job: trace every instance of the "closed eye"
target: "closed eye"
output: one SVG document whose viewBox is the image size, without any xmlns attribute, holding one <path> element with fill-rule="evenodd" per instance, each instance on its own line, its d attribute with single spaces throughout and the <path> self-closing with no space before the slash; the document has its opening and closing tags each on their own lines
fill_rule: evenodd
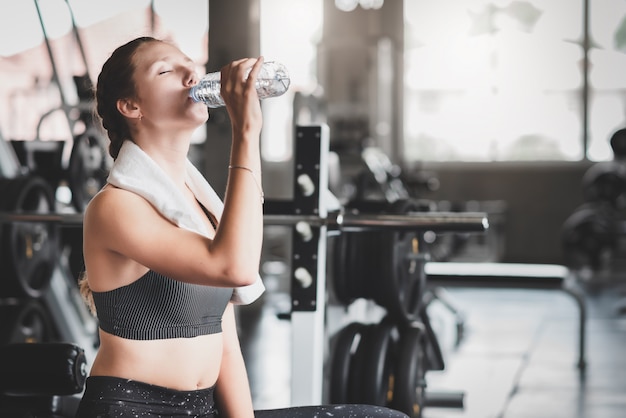
<svg viewBox="0 0 626 418">
<path fill-rule="evenodd" d="M 162 71 L 157 74 L 162 75 L 173 71 L 171 70 L 164 70 L 166 71 Z"/>
</svg>

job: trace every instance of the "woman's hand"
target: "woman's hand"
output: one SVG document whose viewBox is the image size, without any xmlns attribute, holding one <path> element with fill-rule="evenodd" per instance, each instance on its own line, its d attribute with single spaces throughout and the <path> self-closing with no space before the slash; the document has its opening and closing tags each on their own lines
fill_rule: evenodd
<svg viewBox="0 0 626 418">
<path fill-rule="evenodd" d="M 257 92 L 255 86 L 257 77 L 263 62 L 263 56 L 257 59 L 249 58 L 234 61 L 225 66 L 221 70 L 221 94 L 224 100 L 231 122 L 233 129 L 233 138 L 245 138 L 249 136 L 257 139 L 260 134 L 262 123 L 262 116 L 260 104 Z M 247 70 L 251 70 L 247 78 L 245 78 Z"/>
</svg>

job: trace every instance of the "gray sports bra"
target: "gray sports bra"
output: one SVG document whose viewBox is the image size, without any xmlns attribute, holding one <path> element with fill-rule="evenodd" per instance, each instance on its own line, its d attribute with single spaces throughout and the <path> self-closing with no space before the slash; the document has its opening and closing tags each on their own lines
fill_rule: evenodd
<svg viewBox="0 0 626 418">
<path fill-rule="evenodd" d="M 178 338 L 187 338 L 222 332 L 221 322 L 224 311 L 232 295 L 232 289 L 190 284 L 174 280 L 150 270 L 143 276 L 131 284 L 110 291 L 93 293 L 100 328 L 106 332 L 126 339 L 143 340 Z"/>
</svg>

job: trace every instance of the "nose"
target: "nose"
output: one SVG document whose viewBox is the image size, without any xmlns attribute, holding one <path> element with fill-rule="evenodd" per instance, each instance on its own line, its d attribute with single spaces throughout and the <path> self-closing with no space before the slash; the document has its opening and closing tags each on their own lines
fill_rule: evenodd
<svg viewBox="0 0 626 418">
<path fill-rule="evenodd" d="M 186 77 L 185 84 L 185 85 L 190 87 L 195 85 L 198 83 L 199 79 L 199 78 L 195 71 L 189 71 L 189 72 Z"/>
</svg>

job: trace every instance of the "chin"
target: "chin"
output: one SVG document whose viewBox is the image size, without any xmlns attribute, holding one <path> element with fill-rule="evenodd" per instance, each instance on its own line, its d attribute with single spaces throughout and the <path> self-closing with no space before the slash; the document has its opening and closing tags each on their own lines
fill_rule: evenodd
<svg viewBox="0 0 626 418">
<path fill-rule="evenodd" d="M 202 124 L 208 121 L 209 117 L 209 112 L 207 107 L 203 106 L 204 107 L 198 107 L 194 108 L 194 119 L 200 124 Z"/>
</svg>

